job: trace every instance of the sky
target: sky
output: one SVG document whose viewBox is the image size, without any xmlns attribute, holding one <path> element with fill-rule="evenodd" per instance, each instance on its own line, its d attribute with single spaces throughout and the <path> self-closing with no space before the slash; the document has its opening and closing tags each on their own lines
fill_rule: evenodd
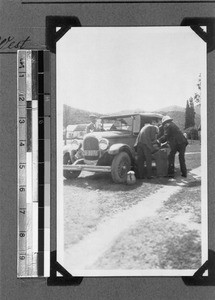
<svg viewBox="0 0 215 300">
<path fill-rule="evenodd" d="M 206 84 L 206 43 L 189 27 L 77 27 L 69 30 L 57 43 L 57 100 L 72 107 L 105 114 L 126 110 L 154 111 L 167 106 L 176 105 L 185 107 L 187 100 L 197 92 L 197 84 L 200 73 L 202 78 L 202 94 L 206 94 L 205 88 Z"/>
</svg>

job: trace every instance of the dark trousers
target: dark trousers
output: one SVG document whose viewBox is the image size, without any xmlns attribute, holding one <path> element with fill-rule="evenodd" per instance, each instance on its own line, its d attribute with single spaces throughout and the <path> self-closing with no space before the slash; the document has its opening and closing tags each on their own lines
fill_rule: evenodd
<svg viewBox="0 0 215 300">
<path fill-rule="evenodd" d="M 155 158 L 156 168 L 156 172 L 158 177 L 167 176 L 168 172 L 168 160 L 167 149 L 161 149 L 159 150 L 153 154 L 154 160 Z"/>
<path fill-rule="evenodd" d="M 147 177 L 151 177 L 152 175 L 152 155 L 151 151 L 145 144 L 139 143 L 137 146 L 137 166 L 140 179 L 141 178 Z M 145 161 L 146 162 L 146 166 L 147 174 L 145 174 L 144 165 Z"/>
<path fill-rule="evenodd" d="M 175 160 L 175 155 L 178 151 L 179 153 L 179 157 L 180 169 L 183 176 L 187 176 L 187 170 L 185 160 L 185 152 L 187 144 L 185 143 L 181 144 L 179 144 L 171 148 L 171 150 L 168 159 L 169 163 L 168 170 L 168 175 L 174 176 Z"/>
</svg>

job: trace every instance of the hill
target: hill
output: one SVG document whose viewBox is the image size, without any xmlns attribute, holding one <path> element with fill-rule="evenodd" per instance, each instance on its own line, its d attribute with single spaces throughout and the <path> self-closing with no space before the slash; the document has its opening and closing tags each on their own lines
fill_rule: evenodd
<svg viewBox="0 0 215 300">
<path fill-rule="evenodd" d="M 64 104 L 63 109 L 63 126 L 64 128 L 68 126 L 68 125 L 79 124 L 89 123 L 90 121 L 89 115 L 94 114 L 99 117 L 100 115 L 97 113 L 84 110 L 77 109 L 70 106 Z"/>
<path fill-rule="evenodd" d="M 94 114 L 99 117 L 101 114 L 94 112 L 87 111 L 74 108 L 67 105 L 64 105 L 63 112 L 63 123 L 64 129 L 68 125 L 76 124 L 89 123 L 90 121 L 90 117 L 89 119 L 90 114 Z M 153 111 L 164 115 L 169 115 L 179 127 L 183 132 L 184 130 L 185 118 L 185 110 L 183 107 L 177 106 L 171 106 L 163 108 L 161 110 Z M 120 114 L 132 113 L 137 112 L 143 112 L 138 109 L 133 111 L 127 110 L 120 111 L 115 113 Z M 200 115 L 196 112 L 195 122 L 197 127 L 200 125 Z"/>
<path fill-rule="evenodd" d="M 165 107 L 161 109 L 160 110 L 160 111 L 167 112 L 185 112 L 185 108 L 177 105 L 173 105 L 171 106 Z"/>
</svg>

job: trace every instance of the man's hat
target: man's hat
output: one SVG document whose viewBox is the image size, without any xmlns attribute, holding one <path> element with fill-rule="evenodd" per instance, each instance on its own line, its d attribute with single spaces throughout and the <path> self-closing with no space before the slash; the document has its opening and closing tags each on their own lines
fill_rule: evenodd
<svg viewBox="0 0 215 300">
<path fill-rule="evenodd" d="M 162 125 L 164 125 L 166 123 L 173 121 L 173 119 L 172 118 L 168 116 L 164 116 L 162 119 Z"/>
<path fill-rule="evenodd" d="M 97 116 L 93 114 L 89 115 L 90 118 L 97 118 Z"/>
</svg>

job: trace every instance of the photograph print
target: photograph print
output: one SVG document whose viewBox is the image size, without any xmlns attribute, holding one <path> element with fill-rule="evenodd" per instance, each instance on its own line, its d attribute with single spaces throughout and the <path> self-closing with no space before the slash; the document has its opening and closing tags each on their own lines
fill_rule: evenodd
<svg viewBox="0 0 215 300">
<path fill-rule="evenodd" d="M 192 276 L 207 259 L 208 245 L 207 218 L 207 105 L 206 90 L 207 70 L 206 61 L 207 57 L 206 44 L 190 27 L 78 27 L 72 28 L 58 41 L 56 54 L 57 98 L 57 261 L 73 276 Z M 203 31 L 208 30 L 202 26 Z"/>
</svg>

